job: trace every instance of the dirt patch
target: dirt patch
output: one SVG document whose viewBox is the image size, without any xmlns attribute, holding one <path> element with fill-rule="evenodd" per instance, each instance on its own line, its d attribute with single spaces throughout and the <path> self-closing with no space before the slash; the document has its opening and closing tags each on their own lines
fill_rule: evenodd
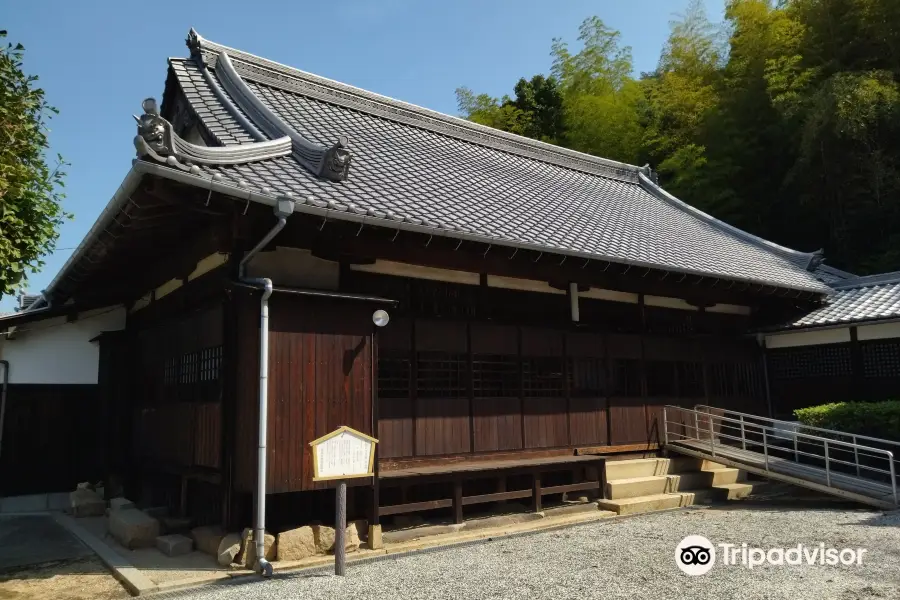
<svg viewBox="0 0 900 600">
<path fill-rule="evenodd" d="M 52 598 L 56 600 L 108 600 L 130 598 L 129 594 L 100 562 L 92 557 L 78 560 L 56 562 L 33 566 L 19 570 L 0 573 L 0 600 L 33 600 Z"/>
</svg>

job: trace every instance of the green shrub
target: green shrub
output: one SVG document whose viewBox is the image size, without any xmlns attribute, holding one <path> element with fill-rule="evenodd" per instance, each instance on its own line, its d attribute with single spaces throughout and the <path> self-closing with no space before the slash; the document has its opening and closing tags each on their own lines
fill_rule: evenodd
<svg viewBox="0 0 900 600">
<path fill-rule="evenodd" d="M 890 401 L 868 403 L 862 402 L 846 402 L 826 404 L 795 410 L 794 413 L 800 422 L 809 426 L 825 428 L 850 433 L 900 441 L 900 401 L 892 400 Z"/>
</svg>

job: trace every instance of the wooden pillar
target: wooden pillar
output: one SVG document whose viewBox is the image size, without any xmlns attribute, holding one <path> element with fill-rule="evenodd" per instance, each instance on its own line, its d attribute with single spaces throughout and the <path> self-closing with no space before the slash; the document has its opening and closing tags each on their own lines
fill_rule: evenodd
<svg viewBox="0 0 900 600">
<path fill-rule="evenodd" d="M 532 504 L 533 512 L 540 512 L 542 509 L 542 494 L 541 473 L 536 471 L 533 475 L 532 496 Z"/>
<path fill-rule="evenodd" d="M 850 334 L 851 371 L 852 383 L 856 396 L 856 400 L 869 400 L 869 391 L 866 387 L 862 350 L 858 338 L 858 328 L 854 326 L 849 328 Z"/>
<path fill-rule="evenodd" d="M 463 512 L 462 489 L 462 480 L 460 477 L 456 477 L 453 482 L 453 505 L 452 503 L 454 523 L 459 524 L 463 523 Z"/>
</svg>

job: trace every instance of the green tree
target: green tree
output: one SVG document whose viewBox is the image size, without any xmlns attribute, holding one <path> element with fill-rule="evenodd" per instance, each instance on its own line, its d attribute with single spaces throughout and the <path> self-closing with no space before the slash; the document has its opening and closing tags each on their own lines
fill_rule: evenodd
<svg viewBox="0 0 900 600">
<path fill-rule="evenodd" d="M 61 204 L 63 196 L 59 191 L 63 184 L 62 159 L 58 156 L 56 168 L 49 167 L 44 156 L 49 147 L 47 136 L 47 121 L 56 110 L 45 102 L 44 91 L 34 85 L 38 77 L 25 74 L 22 68 L 23 45 L 10 43 L 0 50 L 0 293 L 13 293 L 27 278 L 27 273 L 36 273 L 43 264 L 41 258 L 54 250 L 60 224 L 69 216 L 63 210 Z M 0 41 L 5 40 L 8 33 L 0 30 Z"/>
</svg>

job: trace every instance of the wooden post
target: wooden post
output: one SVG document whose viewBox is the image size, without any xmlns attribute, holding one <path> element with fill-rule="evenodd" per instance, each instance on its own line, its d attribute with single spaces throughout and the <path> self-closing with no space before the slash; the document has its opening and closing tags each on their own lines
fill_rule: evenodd
<svg viewBox="0 0 900 600">
<path fill-rule="evenodd" d="M 533 484 L 532 495 L 533 493 L 532 503 L 534 512 L 540 512 L 542 509 L 542 497 L 541 474 L 540 472 L 535 472 L 533 476 Z"/>
<path fill-rule="evenodd" d="M 346 503 L 347 485 L 346 480 L 340 480 L 336 490 L 336 508 L 335 541 L 334 549 L 335 555 L 335 575 L 344 577 L 346 569 Z"/>
<path fill-rule="evenodd" d="M 463 523 L 463 513 L 462 490 L 462 480 L 459 478 L 455 478 L 453 484 L 453 507 L 454 523 L 459 524 Z"/>
</svg>

